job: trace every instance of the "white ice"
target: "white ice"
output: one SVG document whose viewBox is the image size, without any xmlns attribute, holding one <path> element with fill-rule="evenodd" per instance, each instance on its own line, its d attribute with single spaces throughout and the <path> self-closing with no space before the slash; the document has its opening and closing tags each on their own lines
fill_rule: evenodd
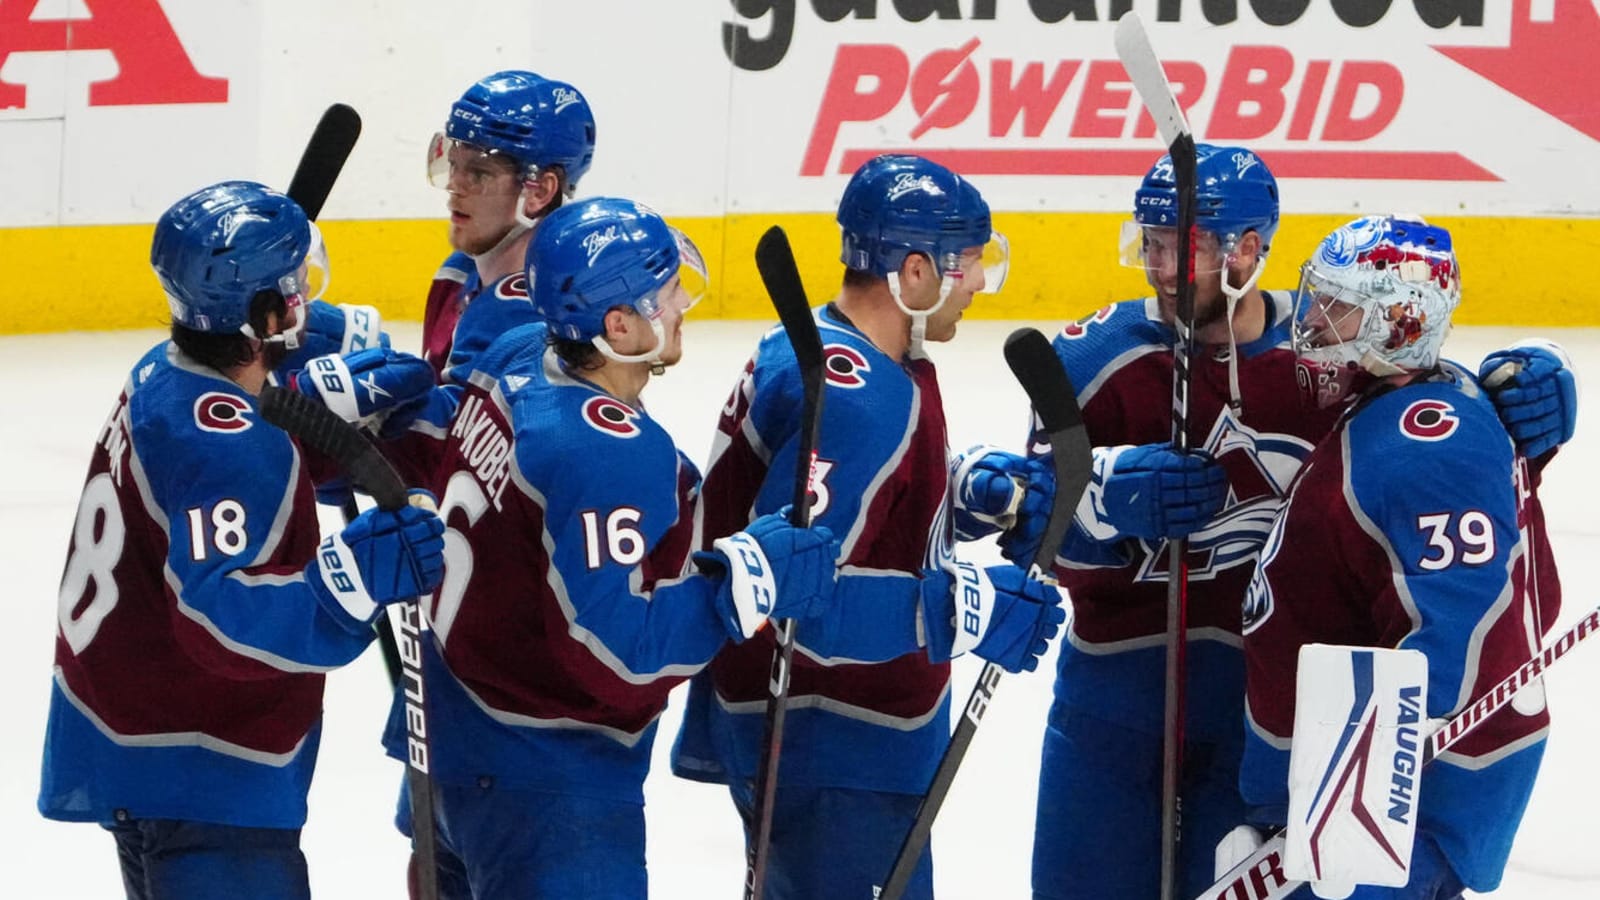
<svg viewBox="0 0 1600 900">
<path fill-rule="evenodd" d="M 94 826 L 46 822 L 35 810 L 56 617 L 56 591 L 91 444 L 132 364 L 162 333 L 151 331 L 0 338 L 0 470 L 12 474 L 0 493 L 0 568 L 9 583 L 11 619 L 3 634 L 5 739 L 0 749 L 0 845 L 6 896 L 36 899 L 122 896 L 111 838 Z M 315 896 L 327 898 L 403 897 L 406 844 L 389 825 L 402 769 L 377 746 L 389 690 L 376 649 L 328 679 L 325 734 L 303 841 Z M 936 887 L 941 898 L 1026 898 L 1040 738 L 1050 695 L 1052 660 L 1033 674 L 1005 678 L 934 829 Z M 1571 900 L 1600 896 L 1600 779 L 1595 778 L 1600 726 L 1590 687 L 1600 680 L 1600 648 L 1579 646 L 1547 678 L 1554 723 L 1542 773 L 1497 897 Z M 742 842 L 736 817 L 724 789 L 673 779 L 665 760 L 680 713 L 678 693 L 661 724 L 652 774 L 646 785 L 652 896 L 666 900 L 739 896 L 743 872 Z M 1566 594 L 1563 629 L 1600 601 L 1589 589 L 1590 563 L 1600 558 L 1600 528 L 1594 524 L 1600 479 L 1588 469 L 1600 437 L 1600 330 L 1546 331 L 1570 349 L 1589 391 L 1576 438 L 1547 471 L 1543 492 Z M 1027 402 L 1003 363 L 1001 342 L 1017 324 L 1036 324 L 1050 334 L 1059 322 L 1017 323 L 965 322 L 955 343 L 935 347 L 954 448 L 985 441 L 1018 448 L 1022 442 Z M 685 362 L 647 389 L 646 403 L 692 457 L 704 462 L 718 409 L 764 324 L 690 321 Z M 1451 357 L 1474 364 L 1486 351 L 1530 334 L 1525 330 L 1458 328 L 1449 345 Z M 965 661 L 956 667 L 954 691 L 958 701 L 970 691 L 978 667 Z M 403 324 L 394 328 L 397 347 L 415 348 L 419 329 Z"/>
</svg>

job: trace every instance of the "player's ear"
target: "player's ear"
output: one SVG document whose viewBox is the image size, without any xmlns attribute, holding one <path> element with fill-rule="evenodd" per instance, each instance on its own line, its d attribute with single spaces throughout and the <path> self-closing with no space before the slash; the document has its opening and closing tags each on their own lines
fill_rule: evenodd
<svg viewBox="0 0 1600 900">
<path fill-rule="evenodd" d="M 1235 260 L 1243 264 L 1253 265 L 1261 253 L 1261 237 L 1259 233 L 1253 230 L 1248 232 L 1236 241 L 1233 253 Z"/>
<path fill-rule="evenodd" d="M 934 275 L 931 261 L 925 254 L 914 252 L 907 254 L 901 265 L 899 275 L 900 281 L 903 286 L 912 287 L 919 285 L 925 280 Z"/>
<path fill-rule="evenodd" d="M 538 217 L 548 212 L 561 190 L 561 182 L 558 174 L 552 167 L 541 170 L 533 179 L 527 180 L 524 184 L 523 198 L 524 202 L 524 214 L 531 218 Z"/>
<path fill-rule="evenodd" d="M 603 323 L 607 342 L 615 346 L 632 332 L 632 324 L 636 316 L 630 315 L 630 311 L 620 307 L 616 307 L 609 310 L 604 316 Z"/>
</svg>

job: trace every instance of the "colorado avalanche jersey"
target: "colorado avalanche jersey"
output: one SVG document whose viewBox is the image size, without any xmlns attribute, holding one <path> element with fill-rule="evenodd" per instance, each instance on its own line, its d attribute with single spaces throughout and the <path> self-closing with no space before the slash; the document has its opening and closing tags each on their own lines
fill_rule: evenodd
<svg viewBox="0 0 1600 900">
<path fill-rule="evenodd" d="M 923 576 L 952 558 L 946 427 L 935 369 L 928 360 L 899 361 L 884 354 L 831 304 L 815 313 L 824 344 L 826 381 L 815 473 L 813 520 L 842 539 L 841 568 L 832 609 L 820 618 L 799 621 L 784 737 L 782 783 L 910 793 L 924 792 L 947 739 L 949 663 L 932 663 L 920 645 L 919 600 Z M 700 505 L 699 540 L 705 542 L 742 528 L 752 516 L 773 512 L 793 501 L 803 385 L 793 351 L 782 329 L 765 335 L 723 410 Z M 674 772 L 684 777 L 715 782 L 754 777 L 761 754 L 768 676 L 776 644 L 769 628 L 743 644 L 728 647 L 692 682 L 684 724 L 673 753 Z"/>
<path fill-rule="evenodd" d="M 45 817 L 109 823 L 120 811 L 137 818 L 167 818 L 259 827 L 299 828 L 306 819 L 306 796 L 319 743 L 323 672 L 354 659 L 372 640 L 370 624 L 319 598 L 305 579 L 321 577 L 314 562 L 319 536 L 312 485 L 300 453 L 288 435 L 258 418 L 256 399 L 229 379 L 184 357 L 172 344 L 161 344 L 141 358 L 99 436 L 82 494 L 60 590 L 53 687 L 38 805 Z"/>
<path fill-rule="evenodd" d="M 459 251 L 451 254 L 440 267 L 431 283 L 424 309 L 422 341 L 422 355 L 434 369 L 437 378 L 442 380 L 450 359 L 456 326 L 468 301 L 479 287 L 476 264 L 470 255 Z"/>
<path fill-rule="evenodd" d="M 705 665 L 729 634 L 714 606 L 715 582 L 686 572 L 699 474 L 656 420 L 565 370 L 546 342 L 543 324 L 514 329 L 482 354 L 446 439 L 440 511 L 447 525 L 445 578 L 428 605 L 433 638 L 424 649 L 430 716 L 450 726 L 432 731 L 433 776 L 460 783 L 488 776 L 510 785 L 640 802 L 656 725 L 672 687 Z M 386 741 L 392 754 L 403 759 L 404 731 L 394 720 Z"/>
<path fill-rule="evenodd" d="M 1313 452 L 1272 530 L 1245 611 L 1249 725 L 1240 786 L 1260 817 L 1283 822 L 1299 647 L 1308 642 L 1417 649 L 1428 657 L 1427 715 L 1432 719 L 1454 715 L 1532 656 L 1559 609 L 1560 591 L 1534 486 L 1488 400 L 1466 372 L 1447 364 L 1438 376 L 1364 399 Z M 1432 834 L 1466 886 L 1480 892 L 1497 886 L 1539 765 L 1548 719 L 1537 683 L 1532 697 L 1502 709 L 1434 761 L 1420 779 L 1419 825 Z"/>
<path fill-rule="evenodd" d="M 1230 489 L 1222 511 L 1188 539 L 1189 735 L 1200 740 L 1237 739 L 1243 691 L 1239 611 L 1258 551 L 1294 475 L 1318 439 L 1328 431 L 1337 413 L 1312 410 L 1297 397 L 1289 338 L 1293 302 L 1287 294 L 1264 293 L 1266 322 L 1262 336 L 1237 348 L 1240 408 L 1230 407 L 1229 347 L 1197 347 L 1188 404 L 1190 446 L 1213 454 L 1226 471 Z M 1168 547 L 1165 541 L 1126 540 L 1113 546 L 1094 546 L 1071 536 L 1055 569 L 1073 604 L 1073 617 L 1062 649 L 1055 688 L 1057 704 L 1157 734 L 1162 731 Z M 1172 427 L 1173 329 L 1162 320 L 1155 298 L 1114 304 L 1064 328 L 1053 343 L 1076 390 L 1090 439 L 1095 447 L 1168 442 Z"/>
</svg>

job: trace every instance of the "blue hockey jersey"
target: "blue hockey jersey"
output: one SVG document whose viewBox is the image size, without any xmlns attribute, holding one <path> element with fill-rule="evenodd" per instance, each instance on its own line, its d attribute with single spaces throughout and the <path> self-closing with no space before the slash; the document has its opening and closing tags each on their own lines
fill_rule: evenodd
<svg viewBox="0 0 1600 900">
<path fill-rule="evenodd" d="M 1560 593 L 1533 478 L 1512 446 L 1491 405 L 1468 373 L 1446 363 L 1440 375 L 1363 399 L 1314 451 L 1274 525 L 1244 611 L 1249 717 L 1240 787 L 1260 818 L 1280 822 L 1287 803 L 1288 746 L 1293 726 L 1297 652 L 1307 642 L 1418 649 L 1429 658 L 1428 717 L 1437 719 L 1457 713 L 1531 657 L 1559 611 Z M 1429 765 L 1420 781 L 1419 827 L 1433 836 L 1465 885 L 1480 892 L 1497 886 L 1539 766 L 1548 720 L 1540 693 L 1525 702 L 1503 708 Z"/>
<path fill-rule="evenodd" d="M 110 823 L 120 811 L 137 818 L 168 818 L 257 827 L 298 828 L 306 821 L 306 796 L 319 744 L 323 672 L 354 659 L 374 637 L 368 622 L 319 599 L 306 578 L 320 578 L 314 559 L 319 537 L 312 483 L 302 456 L 289 435 L 259 419 L 256 398 L 229 379 L 184 357 L 172 344 L 163 342 L 140 359 L 99 437 L 82 494 L 61 585 L 53 686 L 38 806 L 45 817 Z"/>
</svg>

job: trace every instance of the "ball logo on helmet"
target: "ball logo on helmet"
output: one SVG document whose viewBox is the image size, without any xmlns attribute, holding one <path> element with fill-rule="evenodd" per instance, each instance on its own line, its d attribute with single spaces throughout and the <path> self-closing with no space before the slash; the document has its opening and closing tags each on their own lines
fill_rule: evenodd
<svg viewBox="0 0 1600 900">
<path fill-rule="evenodd" d="M 208 392 L 195 399 L 194 414 L 197 426 L 204 431 L 216 433 L 236 433 L 249 429 L 254 422 L 245 416 L 252 410 L 249 403 L 242 398 L 231 394 L 216 392 Z"/>
<path fill-rule="evenodd" d="M 555 87 L 552 93 L 554 104 L 554 112 L 558 114 L 568 107 L 578 102 L 582 99 L 575 89 L 560 87 Z"/>
<path fill-rule="evenodd" d="M 891 201 L 899 199 L 905 195 L 920 191 L 933 196 L 941 196 L 945 193 L 934 181 L 930 175 L 918 175 L 907 172 L 897 175 L 888 192 L 888 196 Z"/>
<path fill-rule="evenodd" d="M 1259 160 L 1254 154 L 1244 151 L 1240 151 L 1233 154 L 1231 158 L 1236 168 L 1236 174 L 1241 176 L 1251 168 L 1259 164 Z"/>
<path fill-rule="evenodd" d="M 607 227 L 604 231 L 596 231 L 586 235 L 581 239 L 581 245 L 587 253 L 587 266 L 593 267 L 597 257 L 606 247 L 621 237 L 616 226 L 612 225 Z"/>
<path fill-rule="evenodd" d="M 631 438 L 640 434 L 641 430 L 637 422 L 639 415 L 635 410 L 620 401 L 610 397 L 597 396 L 586 401 L 582 408 L 583 417 L 589 425 L 599 431 L 619 438 Z"/>
</svg>

